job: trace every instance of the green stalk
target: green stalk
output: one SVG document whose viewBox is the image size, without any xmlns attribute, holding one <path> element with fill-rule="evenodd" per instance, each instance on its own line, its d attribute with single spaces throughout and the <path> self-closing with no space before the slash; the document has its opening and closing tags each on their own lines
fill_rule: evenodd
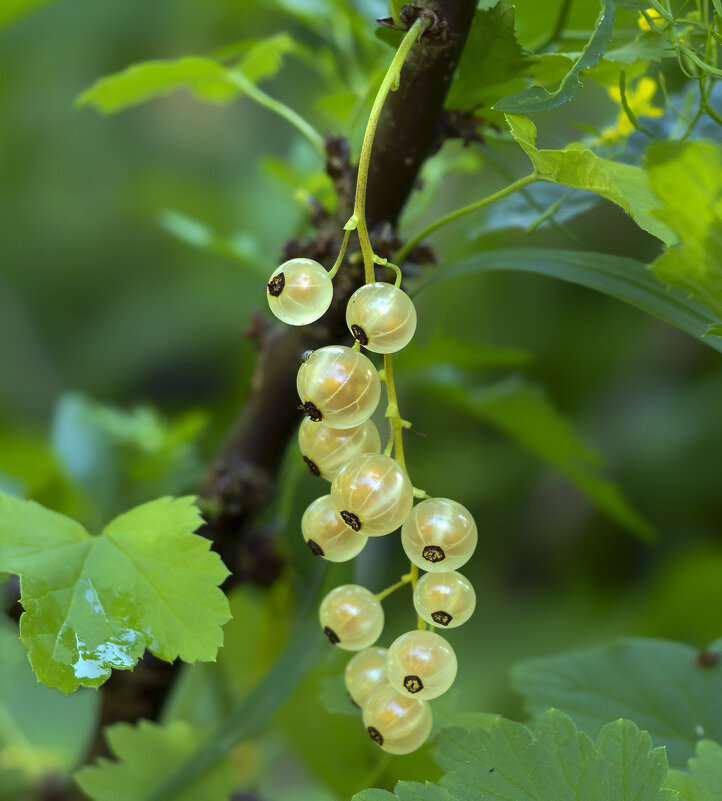
<svg viewBox="0 0 722 801">
<path fill-rule="evenodd" d="M 532 173 L 522 178 L 517 180 L 495 193 L 454 211 L 438 219 L 409 240 L 397 253 L 394 260 L 397 264 L 402 264 L 408 255 L 418 243 L 443 226 L 460 218 L 489 205 L 541 179 L 536 173 Z"/>
</svg>

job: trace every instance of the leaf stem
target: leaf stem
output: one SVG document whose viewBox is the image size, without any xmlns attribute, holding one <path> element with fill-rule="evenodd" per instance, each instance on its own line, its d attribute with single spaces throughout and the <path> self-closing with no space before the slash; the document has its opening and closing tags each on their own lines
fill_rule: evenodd
<svg viewBox="0 0 722 801">
<path fill-rule="evenodd" d="M 389 0 L 390 10 L 394 25 L 398 28 L 403 28 L 403 24 L 400 13 L 401 4 L 400 4 L 399 0 Z"/>
<path fill-rule="evenodd" d="M 230 71 L 229 75 L 236 85 L 249 97 L 262 106 L 282 117 L 306 137 L 321 155 L 325 157 L 325 145 L 324 140 L 320 133 L 295 111 L 282 102 L 272 97 L 263 91 L 239 71 Z"/>
<path fill-rule="evenodd" d="M 641 124 L 634 113 L 629 104 L 626 93 L 626 75 L 624 69 L 620 69 L 619 78 L 620 101 L 623 109 L 632 126 L 649 137 L 656 140 L 658 138 Z"/>
<path fill-rule="evenodd" d="M 420 17 L 414 23 L 404 37 L 391 63 L 379 89 L 370 113 L 360 154 L 354 208 L 360 245 L 363 257 L 365 282 L 370 284 L 375 280 L 374 263 L 374 252 L 371 244 L 365 215 L 368 174 L 372 147 L 382 108 L 388 95 L 398 84 L 402 67 L 410 51 L 422 32 L 426 22 Z"/>
<path fill-rule="evenodd" d="M 337 273 L 343 261 L 351 232 L 351 229 L 346 229 L 344 235 L 341 247 L 335 263 L 329 271 L 329 276 L 332 280 Z"/>
<path fill-rule="evenodd" d="M 399 250 L 395 257 L 395 263 L 402 264 L 408 255 L 418 243 L 443 226 L 473 212 L 489 205 L 541 179 L 536 173 L 532 173 L 517 180 L 495 193 L 454 211 L 438 219 L 413 237 Z"/>
</svg>

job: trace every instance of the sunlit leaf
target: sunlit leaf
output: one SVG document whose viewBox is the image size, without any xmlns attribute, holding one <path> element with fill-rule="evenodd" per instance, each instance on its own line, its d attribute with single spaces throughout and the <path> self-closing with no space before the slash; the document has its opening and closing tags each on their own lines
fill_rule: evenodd
<svg viewBox="0 0 722 801">
<path fill-rule="evenodd" d="M 722 661 L 705 665 L 693 647 L 669 641 L 637 638 L 621 640 L 613 645 L 524 661 L 514 667 L 512 674 L 513 686 L 525 697 L 528 711 L 539 715 L 552 704 L 571 715 L 579 727 L 592 736 L 597 734 L 606 721 L 620 717 L 629 718 L 648 731 L 657 745 L 666 745 L 670 765 L 682 768 L 693 755 L 698 740 L 711 738 L 722 742 Z"/>
<path fill-rule="evenodd" d="M 675 243 L 678 237 L 673 228 L 663 222 L 655 212 L 662 205 L 652 190 L 646 171 L 639 167 L 601 158 L 581 145 L 572 144 L 561 150 L 538 150 L 535 145 L 537 131 L 533 122 L 522 115 L 507 114 L 506 118 L 512 135 L 528 156 L 536 172 L 542 180 L 592 192 L 613 202 L 629 214 L 639 226 L 667 244 Z"/>
<path fill-rule="evenodd" d="M 82 769 L 75 778 L 84 792 L 95 801 L 141 801 L 157 789 L 167 774 L 182 765 L 201 741 L 201 736 L 188 724 L 177 720 L 163 727 L 149 721 L 141 721 L 137 728 L 121 722 L 105 730 L 108 743 L 116 761 L 100 758 L 96 764 Z M 231 762 L 226 759 L 218 763 L 200 779 L 190 783 L 174 797 L 174 801 L 225 801 L 233 789 L 235 777 Z"/>
<path fill-rule="evenodd" d="M 228 602 L 218 586 L 228 574 L 218 555 L 210 551 L 209 541 L 194 534 L 201 521 L 193 498 L 162 498 L 132 509 L 109 523 L 101 536 L 92 536 L 76 522 L 35 503 L 0 494 L 0 570 L 20 576 L 22 613 L 20 632 L 36 674 L 43 683 L 69 693 L 82 685 L 99 687 L 114 669 L 131 669 L 146 649 L 169 662 L 178 657 L 188 662 L 213 660 L 223 640 L 220 626 L 229 619 Z"/>
<path fill-rule="evenodd" d="M 722 194 L 719 177 L 722 172 L 722 145 L 709 142 L 695 142 L 682 145 L 656 145 L 649 149 L 649 175 L 652 189 L 660 201 L 657 216 L 676 231 L 681 241 L 680 246 L 671 248 L 652 265 L 657 276 L 663 281 L 681 288 L 710 308 L 718 318 L 722 318 Z"/>
<path fill-rule="evenodd" d="M 477 273 L 497 271 L 519 271 L 548 276 L 589 288 L 623 301 L 694 336 L 707 345 L 722 352 L 722 342 L 718 337 L 705 336 L 710 326 L 715 324 L 716 317 L 704 306 L 675 289 L 666 289 L 655 277 L 645 264 L 631 259 L 600 253 L 579 252 L 568 250 L 548 250 L 531 248 L 482 251 L 443 270 L 435 271 L 417 291 L 421 291 L 439 281 L 457 278 Z"/>
</svg>

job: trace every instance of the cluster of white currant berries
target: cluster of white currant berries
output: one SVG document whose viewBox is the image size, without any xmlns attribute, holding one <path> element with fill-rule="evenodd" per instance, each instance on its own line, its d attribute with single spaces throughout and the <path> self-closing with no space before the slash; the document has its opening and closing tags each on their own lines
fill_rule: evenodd
<svg viewBox="0 0 722 801">
<path fill-rule="evenodd" d="M 331 642 L 344 650 L 358 651 L 345 668 L 345 685 L 353 701 L 362 709 L 363 721 L 370 735 L 387 753 L 408 754 L 427 741 L 433 720 L 428 702 L 450 688 L 457 673 L 457 660 L 451 645 L 433 627 L 453 628 L 464 623 L 473 613 L 476 600 L 472 584 L 456 570 L 469 560 L 477 544 L 477 528 L 469 511 L 453 500 L 427 497 L 414 507 L 414 488 L 402 464 L 381 450 L 379 431 L 370 419 L 380 401 L 381 379 L 372 361 L 360 352 L 360 345 L 374 353 L 391 354 L 407 346 L 416 329 L 416 313 L 411 299 L 391 283 L 377 282 L 362 285 L 349 299 L 345 318 L 356 343 L 354 348 L 339 345 L 320 348 L 305 356 L 298 373 L 297 386 L 305 418 L 299 429 L 299 447 L 311 472 L 331 482 L 330 492 L 309 504 L 301 521 L 302 534 L 313 553 L 335 563 L 352 559 L 363 549 L 369 537 L 385 536 L 401 527 L 401 544 L 415 568 L 400 583 L 411 581 L 421 567 L 427 573 L 413 584 L 413 601 L 417 614 L 431 630 L 420 628 L 399 636 L 388 649 L 373 647 L 384 628 L 384 615 L 379 596 L 356 584 L 341 585 L 327 594 L 320 606 L 320 624 Z M 314 260 L 298 258 L 286 262 L 275 270 L 268 283 L 268 302 L 275 316 L 292 325 L 306 325 L 320 318 L 331 305 L 332 279 L 324 267 Z"/>
</svg>

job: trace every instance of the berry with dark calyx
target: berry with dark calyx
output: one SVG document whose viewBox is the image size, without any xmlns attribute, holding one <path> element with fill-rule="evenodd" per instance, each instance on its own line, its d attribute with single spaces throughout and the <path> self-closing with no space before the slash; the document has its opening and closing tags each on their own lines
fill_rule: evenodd
<svg viewBox="0 0 722 801">
<path fill-rule="evenodd" d="M 439 573 L 453 571 L 467 562 L 476 548 L 478 537 L 475 521 L 467 509 L 455 501 L 443 498 L 431 498 L 423 501 L 414 508 L 403 526 L 401 537 L 402 545 L 409 559 L 419 567 L 429 572 Z"/>
<path fill-rule="evenodd" d="M 387 678 L 385 669 L 387 649 L 378 647 L 372 647 L 359 652 L 353 656 L 346 666 L 344 678 L 346 688 L 353 701 L 361 708 L 377 690 L 385 686 L 390 686 Z"/>
<path fill-rule="evenodd" d="M 415 333 L 417 320 L 414 304 L 405 292 L 392 284 L 381 282 L 373 282 L 360 287 L 350 298 L 346 312 L 347 324 L 354 338 L 370 351 L 387 354 L 399 351 L 409 343 Z"/>
<path fill-rule="evenodd" d="M 331 562 L 342 562 L 350 560 L 360 553 L 367 541 L 367 537 L 360 533 L 352 532 L 335 511 L 331 502 L 330 495 L 325 495 L 312 502 L 304 512 L 301 522 L 301 530 L 305 540 L 314 554 L 322 557 Z"/>
<path fill-rule="evenodd" d="M 385 751 L 391 754 L 401 755 L 413 752 L 426 742 L 432 729 L 432 716 L 430 706 L 426 701 L 398 692 L 391 686 L 381 688 L 375 692 L 363 707 L 363 722 L 371 738 Z"/>
<path fill-rule="evenodd" d="M 381 392 L 379 375 L 372 362 L 364 355 L 345 346 L 327 346 L 314 351 L 300 366 L 297 378 L 297 390 L 302 403 L 301 407 L 312 421 L 321 422 L 331 427 L 345 429 L 357 427 L 370 418 L 378 404 Z"/>
<path fill-rule="evenodd" d="M 421 630 L 415 630 L 402 635 L 394 641 L 388 650 L 386 666 L 387 675 L 392 687 L 400 693 L 406 693 L 420 699 L 430 699 L 438 697 L 451 687 L 457 672 L 457 661 L 454 651 L 446 639 L 433 632 Z"/>
<path fill-rule="evenodd" d="M 472 585 L 464 576 L 455 571 L 441 573 L 426 573 L 416 584 L 413 595 L 413 602 L 418 615 L 424 620 L 432 625 L 453 628 L 461 625 L 472 616 L 476 603 L 476 596 Z"/>
<path fill-rule="evenodd" d="M 299 429 L 298 440 L 301 452 L 312 474 L 320 476 L 330 481 L 344 465 L 354 457 L 363 453 L 378 453 L 380 449 L 380 435 L 374 423 L 370 419 L 353 428 L 333 428 L 322 424 L 317 426 L 311 419 L 304 419 Z"/>
<path fill-rule="evenodd" d="M 380 602 L 370 591 L 360 585 L 348 584 L 339 586 L 327 594 L 320 606 L 319 615 L 322 628 L 332 643 L 345 650 L 360 651 L 373 645 L 382 632 L 384 624 L 384 614 Z"/>
<path fill-rule="evenodd" d="M 409 515 L 413 504 L 413 487 L 405 470 L 393 458 L 380 454 L 362 454 L 349 461 L 334 478 L 331 488 L 331 496 L 334 507 L 350 527 L 368 536 L 383 536 L 397 529 Z"/>
<path fill-rule="evenodd" d="M 329 309 L 333 294 L 333 284 L 326 269 L 316 261 L 305 258 L 296 258 L 285 262 L 272 273 L 267 286 L 267 296 L 270 309 L 277 318 L 288 324 L 298 326 L 308 324 L 317 320 Z"/>
</svg>

